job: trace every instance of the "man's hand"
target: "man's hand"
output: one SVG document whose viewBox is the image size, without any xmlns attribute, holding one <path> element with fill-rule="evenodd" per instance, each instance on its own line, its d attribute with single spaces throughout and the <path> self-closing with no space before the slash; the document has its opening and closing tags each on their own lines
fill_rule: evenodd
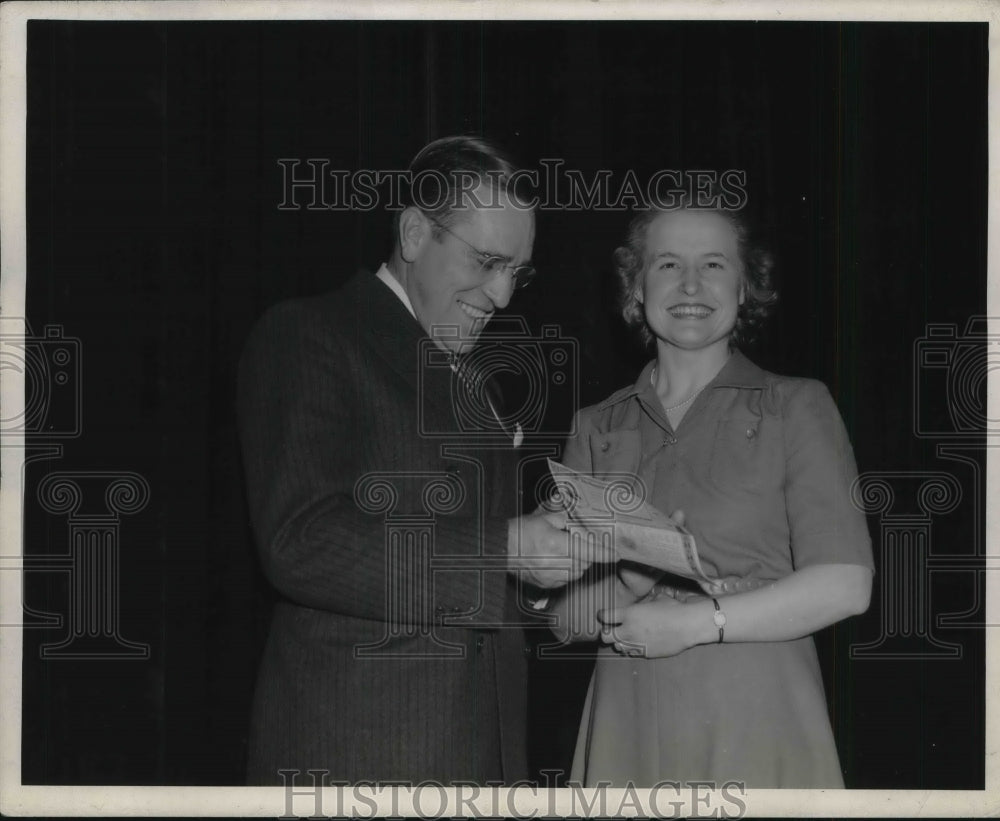
<svg viewBox="0 0 1000 821">
<path fill-rule="evenodd" d="M 534 513 L 510 520 L 508 542 L 508 567 L 511 572 L 522 572 L 526 581 L 538 587 L 547 588 L 560 587 L 578 578 L 595 562 L 615 562 L 617 558 L 613 551 L 586 546 L 581 550 L 571 550 L 569 533 L 566 529 L 566 515 L 561 512 L 555 512 L 539 509 Z"/>
<path fill-rule="evenodd" d="M 698 582 L 706 596 L 711 597 L 751 591 L 763 586 L 768 583 L 767 581 L 749 577 L 727 576 L 711 582 Z"/>
<path fill-rule="evenodd" d="M 617 569 L 618 577 L 636 600 L 640 600 L 651 594 L 658 581 L 663 577 L 664 571 L 634 562 L 623 562 Z M 682 510 L 676 510 L 669 518 L 677 525 L 683 528 L 685 521 L 685 515 Z"/>
<path fill-rule="evenodd" d="M 659 581 L 664 576 L 664 571 L 633 562 L 623 560 L 616 570 L 618 578 L 635 600 L 640 600 L 650 595 Z"/>
</svg>

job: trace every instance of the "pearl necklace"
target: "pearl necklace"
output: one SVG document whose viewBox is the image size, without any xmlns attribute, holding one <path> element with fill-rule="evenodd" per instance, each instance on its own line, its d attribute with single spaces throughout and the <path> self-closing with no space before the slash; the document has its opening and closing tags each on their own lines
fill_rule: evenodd
<svg viewBox="0 0 1000 821">
<path fill-rule="evenodd" d="M 664 406 L 664 410 L 668 412 L 679 409 L 693 402 L 703 390 L 704 386 L 686 400 L 680 403 L 668 407 Z"/>
<path fill-rule="evenodd" d="M 707 384 L 701 387 L 696 391 L 687 399 L 680 403 L 670 406 L 664 406 L 664 410 L 667 412 L 673 411 L 681 408 L 691 403 L 697 398 L 707 385 Z M 655 381 L 657 370 L 654 366 L 650 378 L 651 384 L 655 386 Z"/>
</svg>

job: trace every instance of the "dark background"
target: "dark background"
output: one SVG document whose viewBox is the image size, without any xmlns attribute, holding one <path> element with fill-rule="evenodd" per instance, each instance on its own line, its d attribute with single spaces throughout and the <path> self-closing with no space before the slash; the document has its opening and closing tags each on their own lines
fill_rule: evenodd
<svg viewBox="0 0 1000 821">
<path fill-rule="evenodd" d="M 929 538 L 936 570 L 920 569 L 931 636 L 908 637 L 918 654 L 946 642 L 961 649 L 960 658 L 849 658 L 850 643 L 877 641 L 889 602 L 878 581 L 869 613 L 817 636 L 847 785 L 868 788 L 982 788 L 984 775 L 984 660 L 980 560 L 984 495 L 971 464 L 942 459 L 936 450 L 955 426 L 947 412 L 955 390 L 982 407 L 984 363 L 948 382 L 962 356 L 981 356 L 984 339 L 965 336 L 966 321 L 986 311 L 987 29 L 986 24 L 414 22 L 132 23 L 33 21 L 28 39 L 28 322 L 37 336 L 47 324 L 80 341 L 81 437 L 64 439 L 61 458 L 35 460 L 26 470 L 25 545 L 29 557 L 67 552 L 67 519 L 41 510 L 35 498 L 39 482 L 52 471 L 130 471 L 144 476 L 152 490 L 148 506 L 120 522 L 120 628 L 123 639 L 150 645 L 148 660 L 40 660 L 38 650 L 66 633 L 53 627 L 25 631 L 23 781 L 59 784 L 239 784 L 255 669 L 272 601 L 250 544 L 234 420 L 234 369 L 249 328 L 266 307 L 283 298 L 322 292 L 386 258 L 390 223 L 387 214 L 277 209 L 283 195 L 279 158 L 328 158 L 333 169 L 402 168 L 426 141 L 449 133 L 484 132 L 514 151 L 529 168 L 549 157 L 586 172 L 633 169 L 641 180 L 657 169 L 745 169 L 750 197 L 779 260 L 780 310 L 752 357 L 767 368 L 826 381 L 846 420 L 861 471 L 947 471 L 959 480 L 964 497 L 954 512 L 933 517 Z M 539 213 L 535 258 L 542 276 L 512 306 L 535 331 L 545 320 L 579 343 L 579 401 L 591 404 L 634 378 L 644 359 L 622 333 L 610 299 L 610 254 L 623 237 L 627 214 L 617 211 Z M 533 665 L 533 766 L 567 769 L 589 670 L 587 661 L 549 660 Z M 67 613 L 67 574 L 37 570 L 25 576 L 27 613 Z M 956 336 L 934 342 L 947 364 L 916 374 L 913 357 L 929 323 L 956 323 Z M 574 405 L 562 392 L 546 411 L 555 435 Z M 896 516 L 919 514 L 905 479 L 899 477 Z M 880 519 L 869 519 L 881 573 Z M 925 427 L 939 436 L 918 437 L 914 420 L 918 407 Z M 970 452 L 981 464 L 983 436 L 972 435 Z M 936 625 L 935 616 L 963 613 L 951 626 Z"/>
</svg>

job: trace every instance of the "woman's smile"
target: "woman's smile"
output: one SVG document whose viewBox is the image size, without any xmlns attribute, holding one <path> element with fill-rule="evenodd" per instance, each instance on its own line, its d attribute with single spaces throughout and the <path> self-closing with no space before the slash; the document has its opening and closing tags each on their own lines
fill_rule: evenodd
<svg viewBox="0 0 1000 821">
<path fill-rule="evenodd" d="M 670 315 L 677 319 L 703 319 L 708 317 L 714 312 L 714 308 L 700 303 L 683 303 L 671 306 L 667 310 Z"/>
</svg>

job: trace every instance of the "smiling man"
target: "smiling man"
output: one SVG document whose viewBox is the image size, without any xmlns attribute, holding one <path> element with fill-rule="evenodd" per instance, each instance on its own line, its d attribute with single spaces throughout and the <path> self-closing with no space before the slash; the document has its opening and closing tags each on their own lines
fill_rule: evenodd
<svg viewBox="0 0 1000 821">
<path fill-rule="evenodd" d="M 508 306 L 514 289 L 526 285 L 535 275 L 530 259 L 534 238 L 534 212 L 506 186 L 517 170 L 490 145 L 468 138 L 447 138 L 428 145 L 415 159 L 410 169 L 414 184 L 406 207 L 396 221 L 397 240 L 389 263 L 379 276 L 396 290 L 386 273 L 404 288 L 403 302 L 425 330 L 442 345 L 458 353 L 473 340 L 497 311 Z"/>
<path fill-rule="evenodd" d="M 588 560 L 570 556 L 561 516 L 544 512 L 518 517 L 516 442 L 506 437 L 499 408 L 491 401 L 482 429 L 469 429 L 456 407 L 474 392 L 461 359 L 496 312 L 507 307 L 515 289 L 530 281 L 535 216 L 512 189 L 515 167 L 493 145 L 474 137 L 448 137 L 428 145 L 411 164 L 412 179 L 431 180 L 435 185 L 415 185 L 395 221 L 393 251 L 376 275 L 357 276 L 337 293 L 280 303 L 264 314 L 247 343 L 240 370 L 239 413 L 252 524 L 265 573 L 280 595 L 258 677 L 249 744 L 248 783 L 313 785 L 308 770 L 319 770 L 321 780 L 492 781 L 511 783 L 526 776 L 526 661 L 514 582 L 518 575 L 539 588 L 557 587 L 584 573 Z"/>
</svg>

